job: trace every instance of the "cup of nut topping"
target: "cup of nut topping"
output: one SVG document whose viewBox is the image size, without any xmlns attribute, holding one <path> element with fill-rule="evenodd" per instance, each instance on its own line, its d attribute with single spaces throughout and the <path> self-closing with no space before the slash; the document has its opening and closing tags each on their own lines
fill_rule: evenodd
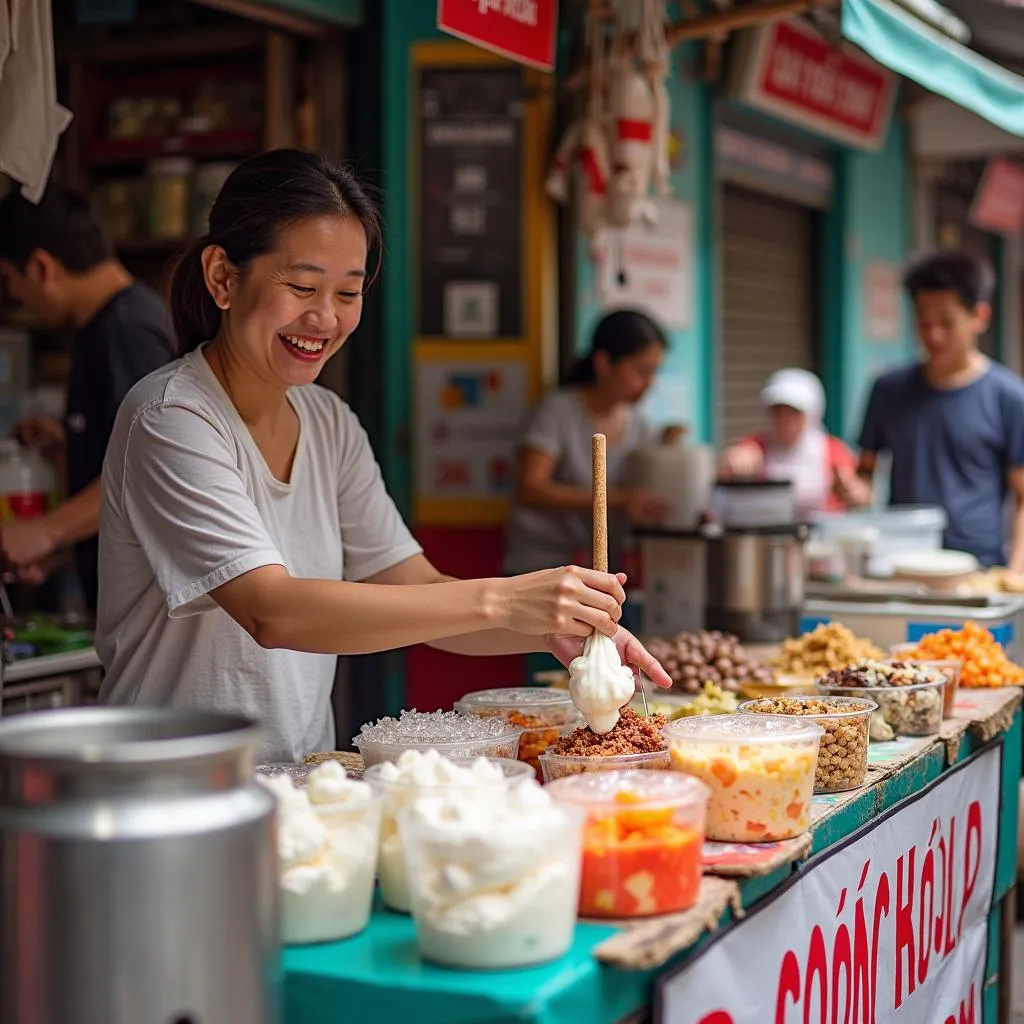
<svg viewBox="0 0 1024 1024">
<path fill-rule="evenodd" d="M 738 713 L 807 717 L 823 729 L 816 766 L 814 793 L 842 792 L 862 786 L 867 775 L 870 716 L 879 706 L 872 700 L 843 697 L 777 697 L 748 701 L 739 705 Z"/>
</svg>

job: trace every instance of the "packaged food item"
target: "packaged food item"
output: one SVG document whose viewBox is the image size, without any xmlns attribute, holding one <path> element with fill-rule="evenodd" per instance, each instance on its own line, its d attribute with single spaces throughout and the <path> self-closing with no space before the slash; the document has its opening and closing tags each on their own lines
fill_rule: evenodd
<svg viewBox="0 0 1024 1024">
<path fill-rule="evenodd" d="M 540 779 L 542 775 L 538 756 L 562 736 L 581 724 L 582 717 L 567 691 L 529 687 L 518 687 L 486 690 L 468 694 L 454 705 L 455 710 L 464 715 L 475 715 L 481 717 L 500 717 L 510 724 L 522 729 L 518 752 L 519 760 L 532 766 Z"/>
<path fill-rule="evenodd" d="M 1024 669 L 1009 660 L 1001 644 L 997 642 L 989 630 L 973 622 L 969 622 L 960 630 L 945 629 L 922 637 L 913 649 L 903 652 L 903 657 L 926 661 L 958 660 L 963 664 L 959 683 L 965 687 L 998 687 L 1024 684 Z"/>
<path fill-rule="evenodd" d="M 1013 572 L 1006 568 L 1000 567 L 994 567 L 973 574 L 958 587 L 958 593 L 975 594 L 1012 594 L 1017 595 L 1024 594 L 1024 574 Z"/>
<path fill-rule="evenodd" d="M 897 661 L 887 662 L 866 659 L 851 666 L 828 673 L 819 682 L 820 691 L 825 694 L 856 697 L 874 701 L 878 706 L 877 714 L 896 736 L 925 736 L 937 733 L 941 728 L 943 713 L 943 693 L 947 679 L 942 672 L 918 663 Z M 877 727 L 874 734 L 881 739 L 883 733 Z"/>
<path fill-rule="evenodd" d="M 407 749 L 425 750 L 431 748 L 449 758 L 495 757 L 516 759 L 522 730 L 498 717 L 483 718 L 462 715 L 454 711 L 419 712 L 414 710 L 403 710 L 398 718 L 384 717 L 373 723 L 365 723 L 352 741 L 367 767 L 386 761 L 396 761 Z"/>
<path fill-rule="evenodd" d="M 647 648 L 662 665 L 680 691 L 696 693 L 707 683 L 719 684 L 724 690 L 735 691 L 745 681 L 770 683 L 772 679 L 771 669 L 751 656 L 735 635 L 714 631 L 702 631 L 698 633 L 682 633 L 671 639 L 650 639 Z"/>
<path fill-rule="evenodd" d="M 644 717 L 627 707 L 622 709 L 619 721 L 612 730 L 604 734 L 598 734 L 585 727 L 578 728 L 551 745 L 539 758 L 545 782 L 565 776 L 587 772 L 602 772 L 627 768 L 664 769 L 670 766 L 667 744 L 661 731 L 666 721 L 662 715 Z"/>
<path fill-rule="evenodd" d="M 556 803 L 582 807 L 586 812 L 579 910 L 581 917 L 634 917 L 661 914 L 687 909 L 696 902 L 700 887 L 706 807 L 710 792 L 701 781 L 672 771 L 617 771 L 568 777 L 552 782 L 547 790 Z"/>
<path fill-rule="evenodd" d="M 515 782 L 503 795 L 466 791 L 456 794 L 423 796 L 398 813 L 399 829 L 404 847 L 417 939 L 422 956 L 433 963 L 459 968 L 493 969 L 522 967 L 548 962 L 566 954 L 573 941 L 579 894 L 583 814 L 577 809 L 557 805 L 533 778 Z"/>
<path fill-rule="evenodd" d="M 514 780 L 531 776 L 531 767 L 515 760 L 478 758 L 471 760 L 449 760 L 430 748 L 426 751 L 410 750 L 403 753 L 396 763 L 385 762 L 369 767 L 364 778 L 381 799 L 382 811 L 379 858 L 379 876 L 382 897 L 386 907 L 407 914 L 411 907 L 405 868 L 405 854 L 398 828 L 397 818 L 399 811 L 419 797 L 428 794 L 444 795 L 465 790 L 501 794 Z"/>
<path fill-rule="evenodd" d="M 762 715 L 740 714 L 679 719 L 665 727 L 673 768 L 704 781 L 711 791 L 706 828 L 707 839 L 729 842 L 767 842 L 791 838 L 806 831 L 810 825 L 816 762 L 822 730 L 815 722 Z"/>
<path fill-rule="evenodd" d="M 781 673 L 794 676 L 815 677 L 866 658 L 881 659 L 884 654 L 870 641 L 856 637 L 848 628 L 839 623 L 819 624 L 814 630 L 795 639 L 788 639 L 783 644 L 780 652 L 772 662 L 774 668 Z"/>
<path fill-rule="evenodd" d="M 891 660 L 917 664 L 940 671 L 946 678 L 947 682 L 944 692 L 944 700 L 943 713 L 945 719 L 953 716 L 959 684 L 963 668 L 963 662 L 958 659 L 930 659 L 913 657 L 918 645 L 905 643 L 894 645 L 890 648 Z"/>
<path fill-rule="evenodd" d="M 740 713 L 748 713 L 804 717 L 813 721 L 823 729 L 816 765 L 814 793 L 825 793 L 846 791 L 863 785 L 867 774 L 870 719 L 879 706 L 873 701 L 849 697 L 783 697 L 757 699 L 739 705 Z"/>
<path fill-rule="evenodd" d="M 367 784 L 346 779 L 342 767 L 331 762 L 310 772 L 306 789 L 296 789 L 290 775 L 260 776 L 260 780 L 278 799 L 277 825 L 283 941 L 287 944 L 303 944 L 343 939 L 364 930 L 369 920 L 375 881 L 380 821 L 380 803 Z"/>
</svg>

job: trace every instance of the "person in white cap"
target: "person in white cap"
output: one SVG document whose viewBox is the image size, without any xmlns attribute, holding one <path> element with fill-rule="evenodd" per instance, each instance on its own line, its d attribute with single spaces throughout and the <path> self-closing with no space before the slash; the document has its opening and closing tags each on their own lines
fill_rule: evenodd
<svg viewBox="0 0 1024 1024">
<path fill-rule="evenodd" d="M 839 509 L 869 503 L 871 490 L 856 475 L 856 456 L 842 440 L 829 434 L 823 424 L 825 393 L 821 381 L 810 371 L 787 367 L 772 374 L 761 393 L 761 401 L 767 412 L 767 429 L 742 439 L 723 453 L 720 470 L 724 477 L 762 477 L 766 479 L 789 479 L 794 483 L 797 505 L 802 513 Z"/>
</svg>

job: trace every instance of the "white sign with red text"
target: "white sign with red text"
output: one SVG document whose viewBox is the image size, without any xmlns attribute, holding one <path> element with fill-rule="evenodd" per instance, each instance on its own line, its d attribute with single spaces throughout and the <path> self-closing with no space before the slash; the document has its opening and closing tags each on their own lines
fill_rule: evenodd
<svg viewBox="0 0 1024 1024">
<path fill-rule="evenodd" d="M 898 82 L 898 77 L 854 48 L 846 45 L 836 46 L 802 21 L 781 18 L 743 33 L 734 57 L 734 93 L 739 101 L 810 131 L 862 149 L 879 149 L 885 141 Z"/>
<path fill-rule="evenodd" d="M 693 961 L 659 981 L 655 1019 L 665 1024 L 801 1024 L 824 1021 L 852 1024 L 981 1024 L 988 921 L 994 888 L 999 819 L 1001 748 L 996 746 L 956 769 L 853 836 L 847 843 L 815 860 L 781 893 L 715 941 Z"/>
</svg>

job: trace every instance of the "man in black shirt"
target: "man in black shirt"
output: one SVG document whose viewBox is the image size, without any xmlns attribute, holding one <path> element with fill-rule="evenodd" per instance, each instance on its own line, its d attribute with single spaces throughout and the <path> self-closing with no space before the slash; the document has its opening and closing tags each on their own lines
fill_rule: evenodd
<svg viewBox="0 0 1024 1024">
<path fill-rule="evenodd" d="M 75 334 L 65 420 L 30 420 L 19 425 L 20 438 L 66 468 L 67 500 L 43 517 L 5 523 L 0 530 L 0 550 L 6 568 L 15 570 L 24 579 L 39 581 L 45 576 L 47 560 L 58 549 L 73 544 L 87 605 L 94 610 L 96 603 L 101 468 L 118 407 L 134 383 L 173 358 L 176 350 L 171 322 L 161 297 L 134 279 L 115 256 L 114 249 L 85 200 L 51 182 L 39 204 L 34 206 L 15 191 L 0 201 L 0 270 L 13 297 L 51 327 L 73 327 Z"/>
</svg>

